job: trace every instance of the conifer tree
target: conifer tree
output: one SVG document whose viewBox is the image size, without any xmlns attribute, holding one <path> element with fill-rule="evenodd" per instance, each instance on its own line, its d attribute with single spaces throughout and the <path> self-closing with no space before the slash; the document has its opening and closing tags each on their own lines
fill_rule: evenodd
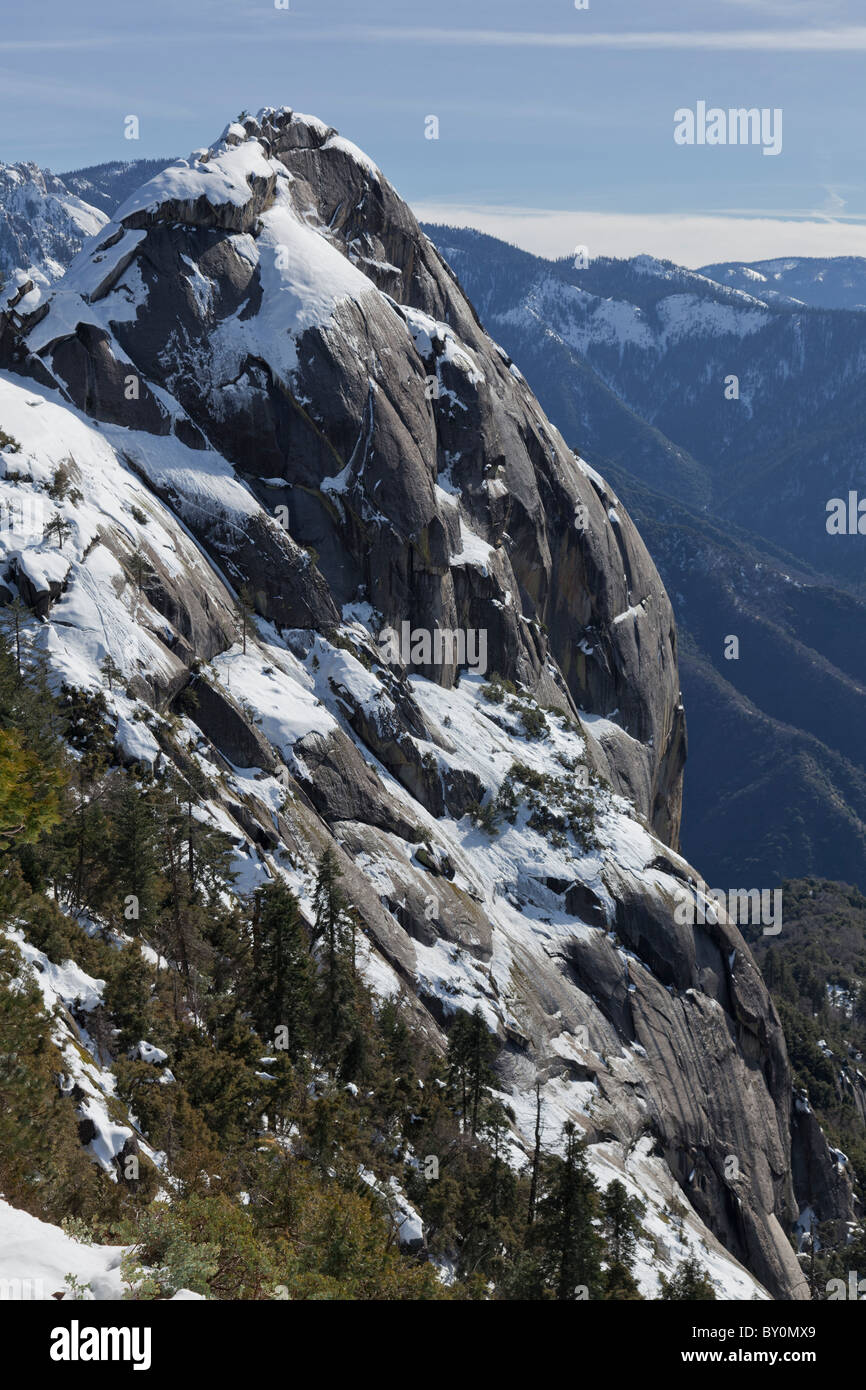
<svg viewBox="0 0 866 1390">
<path fill-rule="evenodd" d="M 43 765 L 35 754 L 20 746 L 18 739 L 11 731 L 0 729 L 0 856 L 24 843 L 36 840 L 59 821 L 61 813 L 60 795 L 65 779 L 60 771 Z"/>
<path fill-rule="evenodd" d="M 629 1197 L 625 1187 L 618 1179 L 609 1184 L 601 1199 L 605 1234 L 611 1260 L 629 1267 L 635 1257 L 637 1235 L 640 1231 L 639 1216 L 639 1203 Z"/>
<path fill-rule="evenodd" d="M 489 1094 L 490 1087 L 495 1080 L 491 1064 L 496 1055 L 497 1045 L 488 1029 L 478 1006 L 470 1015 L 461 1010 L 457 1013 L 449 1035 L 448 1063 L 449 1067 L 449 1083 L 458 1105 L 463 1130 L 475 1136 L 478 1130 L 482 1102 Z"/>
<path fill-rule="evenodd" d="M 105 678 L 110 692 L 114 689 L 114 683 L 122 680 L 123 676 L 123 671 L 113 658 L 109 652 L 103 659 L 100 664 L 100 670 Z"/>
<path fill-rule="evenodd" d="M 460 1251 L 460 1272 L 466 1276 L 480 1275 L 498 1285 L 519 1245 L 518 1231 L 521 1224 L 518 1206 L 522 1209 L 526 1194 L 519 1192 L 516 1174 L 506 1158 L 509 1130 L 508 1116 L 502 1106 L 496 1101 L 485 1107 L 484 1117 L 479 1126 L 478 1143 L 471 1146 L 463 1182 L 464 1193 L 459 1219 L 463 1234 Z"/>
<path fill-rule="evenodd" d="M 254 1014 L 258 1031 L 269 1047 L 275 1046 L 286 1053 L 292 1062 L 297 1062 L 310 1045 L 315 976 L 309 943 L 297 898 L 281 880 L 277 880 L 256 892 L 253 917 L 256 946 Z"/>
<path fill-rule="evenodd" d="M 71 536 L 73 528 L 66 518 L 59 512 L 43 527 L 43 534 L 45 539 L 53 539 L 62 552 L 64 541 Z"/>
<path fill-rule="evenodd" d="M 529 1200 L 527 1221 L 530 1226 L 535 1219 L 541 1156 L 541 1090 L 540 1081 L 537 1080 L 535 1089 L 536 1097 L 536 1112 L 533 1157 L 532 1159 Z"/>
<path fill-rule="evenodd" d="M 154 577 L 154 572 L 146 553 L 139 547 L 132 552 L 128 562 L 130 571 L 140 595 L 145 584 Z"/>
<path fill-rule="evenodd" d="M 107 804 L 109 827 L 109 878 L 113 894 L 123 915 L 123 930 L 137 935 L 143 928 L 152 929 L 165 890 L 161 877 L 160 834 L 166 799 L 164 791 L 153 785 L 140 785 L 130 773 L 122 770 L 113 780 L 109 790 Z"/>
<path fill-rule="evenodd" d="M 35 982 L 23 971 L 18 949 L 0 935 L 0 1190 L 11 1205 L 20 1206 L 46 1219 L 57 1221 L 62 1215 L 81 1212 L 93 1199 L 98 1185 L 92 1160 L 79 1143 L 77 1118 L 72 1097 L 62 1094 L 57 1084 L 57 1066 L 60 1055 L 51 1042 L 52 1023 L 44 1008 L 41 992 Z"/>
<path fill-rule="evenodd" d="M 15 684 L 20 685 L 24 675 L 25 655 L 27 646 L 26 637 L 26 623 L 32 616 L 27 608 L 17 596 L 0 610 L 0 625 L 6 649 L 11 651 L 15 672 Z"/>
<path fill-rule="evenodd" d="M 714 1301 L 716 1297 L 711 1281 L 695 1256 L 691 1255 L 681 1263 L 669 1279 L 661 1277 L 659 1298 L 664 1301 Z"/>
<path fill-rule="evenodd" d="M 200 1000 L 197 982 L 197 970 L 206 958 L 206 949 L 203 936 L 206 920 L 203 904 L 191 885 L 188 867 L 183 860 L 186 844 L 183 832 L 184 818 L 175 802 L 175 813 L 167 819 L 162 831 L 163 869 L 168 890 L 164 907 L 159 919 L 157 939 L 163 952 L 175 965 L 181 976 L 183 993 L 179 987 L 180 981 L 174 979 L 175 990 L 174 1005 L 176 1018 L 182 1017 L 186 1004 L 197 1019 L 200 1015 Z"/>
<path fill-rule="evenodd" d="M 579 1297 L 578 1289 L 586 1289 L 589 1299 L 597 1296 L 601 1286 L 601 1263 L 602 1245 L 594 1224 L 599 1205 L 597 1189 L 588 1167 L 585 1148 L 572 1121 L 566 1121 L 562 1132 L 564 1153 L 548 1159 L 544 1193 L 539 1202 L 535 1229 L 541 1242 L 548 1284 L 557 1300 L 572 1301 Z"/>
<path fill-rule="evenodd" d="M 103 848 L 105 838 L 103 801 L 107 788 L 103 775 L 112 756 L 112 737 L 108 727 L 108 711 L 103 692 L 62 687 L 61 703 L 66 720 L 66 740 L 75 751 L 74 811 L 64 837 L 71 851 L 71 863 L 67 887 L 72 904 L 77 907 L 84 905 L 91 879 L 105 875 Z"/>
<path fill-rule="evenodd" d="M 604 1275 L 605 1298 L 633 1299 L 641 1297 L 632 1272 L 636 1251 L 637 1238 L 641 1230 L 639 1218 L 643 1206 L 635 1199 L 630 1198 L 623 1184 L 618 1180 L 613 1180 L 603 1194 L 601 1204 L 608 1265 Z"/>
<path fill-rule="evenodd" d="M 345 898 L 339 886 L 341 875 L 334 852 L 329 848 L 324 851 L 319 862 L 314 893 L 315 922 L 313 934 L 313 944 L 320 946 L 322 971 L 320 1016 L 321 1032 L 327 1053 L 335 1060 L 341 1053 L 349 1040 L 356 989 L 354 966 L 354 928 Z"/>
<path fill-rule="evenodd" d="M 106 1008 L 119 1032 L 115 1043 L 119 1052 L 126 1052 L 140 1041 L 149 1037 L 153 1015 L 151 970 L 137 949 L 126 949 L 121 952 L 116 968 L 107 981 L 103 995 Z"/>
</svg>

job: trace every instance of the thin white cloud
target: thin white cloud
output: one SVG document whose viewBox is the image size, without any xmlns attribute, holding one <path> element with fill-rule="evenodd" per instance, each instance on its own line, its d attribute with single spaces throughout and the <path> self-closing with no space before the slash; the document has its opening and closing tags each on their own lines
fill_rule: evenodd
<svg viewBox="0 0 866 1390">
<path fill-rule="evenodd" d="M 424 45 L 641 50 L 693 50 L 831 52 L 866 51 L 866 25 L 840 25 L 831 27 L 719 30 L 601 32 L 597 31 L 572 31 L 558 32 L 390 26 L 384 27 L 362 26 L 324 30 L 304 30 L 300 26 L 291 33 L 292 42 L 306 41 L 419 43 Z"/>
<path fill-rule="evenodd" d="M 87 110 L 110 113 L 119 123 L 127 113 L 189 120 L 197 114 L 194 109 L 171 104 L 153 94 L 147 95 L 120 92 L 90 83 L 60 83 L 48 77 L 25 77 L 8 70 L 0 69 L 0 106 L 6 98 L 21 97 L 30 98 L 53 104 L 62 109 Z M 133 157 L 134 151 L 130 149 L 126 157 Z"/>
<path fill-rule="evenodd" d="M 866 51 L 866 25 L 839 25 L 819 27 L 714 30 L 582 31 L 538 31 L 402 26 L 335 26 L 327 28 L 305 27 L 303 22 L 270 27 L 268 40 L 297 43 L 387 43 L 430 46 L 634 50 L 685 50 L 787 52 L 839 52 Z M 41 39 L 0 39 L 0 52 L 67 51 L 109 48 L 133 43 L 137 46 L 159 44 L 165 41 L 160 33 L 146 32 L 134 34 L 98 35 Z M 216 29 L 205 35 L 200 32 L 172 32 L 171 43 L 260 44 L 263 35 L 259 25 L 239 31 Z M 273 15 L 255 16 L 272 21 Z"/>
<path fill-rule="evenodd" d="M 841 194 L 837 188 L 828 186 L 826 189 L 827 196 L 822 210 L 831 216 L 835 216 L 843 214 L 847 204 L 847 200 Z"/>
<path fill-rule="evenodd" d="M 448 204 L 423 202 L 413 203 L 413 211 L 421 221 L 473 227 L 539 255 L 554 258 L 575 253 L 577 247 L 585 247 L 590 257 L 603 255 L 625 257 L 646 253 L 692 268 L 713 262 L 732 260 L 750 261 L 782 256 L 866 256 L 866 224 L 813 217 L 800 219 L 761 216 L 745 217 L 687 214 L 624 214 Z"/>
<path fill-rule="evenodd" d="M 764 18 L 768 15 L 799 18 L 807 17 L 814 13 L 816 0 L 720 0 L 721 3 L 754 10 L 759 10 Z M 824 8 L 834 9 L 841 17 L 845 5 L 839 0 L 835 3 L 831 0 L 824 0 Z"/>
<path fill-rule="evenodd" d="M 52 51 L 68 51 L 112 48 L 129 43 L 129 36 L 125 34 L 111 36 L 61 37 L 50 39 L 0 40 L 0 52 Z"/>
</svg>

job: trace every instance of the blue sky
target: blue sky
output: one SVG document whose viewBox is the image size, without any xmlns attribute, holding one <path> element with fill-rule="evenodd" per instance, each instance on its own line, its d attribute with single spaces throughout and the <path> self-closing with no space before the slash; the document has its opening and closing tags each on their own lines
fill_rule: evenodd
<svg viewBox="0 0 866 1390">
<path fill-rule="evenodd" d="M 0 44 L 0 160 L 32 159 L 57 170 L 118 158 L 181 155 L 212 141 L 239 110 L 284 104 L 319 115 L 364 148 L 420 214 L 481 227 L 549 255 L 586 245 L 591 255 L 646 250 L 694 265 L 710 260 L 788 254 L 866 254 L 866 89 L 866 2 L 859 0 L 591 0 L 584 11 L 568 0 L 289 0 L 290 9 L 276 9 L 274 0 L 74 0 L 43 0 L 8 14 Z M 677 146 L 673 140 L 674 111 L 701 102 L 720 107 L 782 108 L 784 137 L 778 158 L 751 146 Z M 140 140 L 124 140 L 124 116 L 139 116 Z M 425 140 L 425 117 L 439 119 L 439 139 Z"/>
</svg>

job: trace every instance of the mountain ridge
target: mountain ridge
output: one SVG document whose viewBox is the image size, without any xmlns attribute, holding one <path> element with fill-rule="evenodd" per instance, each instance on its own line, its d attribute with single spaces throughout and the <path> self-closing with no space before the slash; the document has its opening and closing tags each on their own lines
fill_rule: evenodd
<svg viewBox="0 0 866 1390">
<path fill-rule="evenodd" d="M 792 1122 L 791 1074 L 778 1018 L 744 939 L 725 913 L 682 924 L 673 910 L 679 895 L 706 906 L 699 874 L 677 853 L 685 733 L 671 605 L 639 534 L 607 481 L 563 443 L 508 354 L 487 338 L 453 274 L 373 162 L 320 120 L 268 107 L 144 185 L 83 250 L 44 303 L 19 302 L 0 322 L 0 397 L 6 501 L 46 512 L 42 527 L 4 536 L 2 584 L 31 609 L 27 630 L 66 685 L 101 694 L 112 719 L 115 757 L 133 767 L 171 762 L 188 780 L 197 766 L 214 788 L 205 813 L 231 835 L 244 885 L 284 881 L 309 903 L 312 865 L 325 846 L 334 854 L 371 951 L 366 968 L 441 1047 L 459 1015 L 477 1009 L 496 1046 L 497 1085 L 513 1106 L 515 1134 L 530 1145 L 537 1080 L 547 1116 L 578 1125 L 599 1172 L 622 1175 L 644 1198 L 660 1231 L 673 1192 L 686 1206 L 692 1251 L 725 1249 L 776 1297 L 809 1297 L 790 1239 L 806 1205 L 828 1219 L 850 1219 L 853 1199 L 816 1124 Z M 412 628 L 486 631 L 491 667 L 473 672 L 450 656 L 394 664 L 383 656 L 381 634 L 407 620 Z"/>
</svg>

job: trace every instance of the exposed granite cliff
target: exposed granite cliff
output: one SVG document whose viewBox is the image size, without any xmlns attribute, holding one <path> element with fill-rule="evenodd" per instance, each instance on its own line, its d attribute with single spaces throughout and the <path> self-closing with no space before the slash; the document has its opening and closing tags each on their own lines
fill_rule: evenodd
<svg viewBox="0 0 866 1390">
<path fill-rule="evenodd" d="M 136 541 L 149 555 L 144 604 L 125 600 L 129 623 L 166 650 L 154 661 L 129 642 L 124 669 L 130 697 L 163 711 L 189 681 L 199 696 L 189 726 L 217 767 L 255 766 L 260 787 L 223 800 L 250 854 L 272 871 L 306 864 L 324 843 L 334 843 L 374 951 L 435 1039 L 458 1007 L 479 1006 L 502 1043 L 498 1067 L 524 1134 L 537 1075 L 552 1117 L 576 1117 L 604 1163 L 643 1182 L 667 1173 L 714 1238 L 779 1298 L 809 1296 L 788 1236 L 817 1184 L 831 1216 L 851 1210 L 847 1184 L 829 1182 L 830 1158 L 820 1130 L 802 1143 L 793 1188 L 791 1075 L 778 1019 L 748 948 L 733 924 L 677 925 L 676 892 L 698 893 L 699 876 L 677 853 L 685 731 L 670 603 L 641 539 L 606 482 L 567 449 L 513 363 L 485 334 L 454 276 L 387 181 L 361 152 L 317 120 L 270 108 L 227 129 L 221 141 L 146 183 L 80 254 L 46 305 L 6 321 L 0 352 L 19 395 L 39 391 L 113 456 L 117 476 L 146 489 L 155 518 L 175 529 L 170 566 L 142 527 Z M 382 632 L 412 629 L 485 632 L 487 667 L 516 689 L 495 703 L 451 653 L 406 667 L 382 660 Z M 235 642 L 233 590 L 245 586 L 262 621 L 244 653 Z M 99 538 L 130 576 L 130 534 L 107 520 Z M 91 560 L 83 548 L 65 585 L 43 603 L 49 626 Z M 85 498 L 98 473 L 88 474 L 69 431 Z M 468 815 L 481 802 L 491 809 L 487 836 Z M 275 782 L 289 793 L 279 813 L 265 790 Z M 201 548 L 195 561 L 176 555 L 193 537 Z"/>
</svg>

